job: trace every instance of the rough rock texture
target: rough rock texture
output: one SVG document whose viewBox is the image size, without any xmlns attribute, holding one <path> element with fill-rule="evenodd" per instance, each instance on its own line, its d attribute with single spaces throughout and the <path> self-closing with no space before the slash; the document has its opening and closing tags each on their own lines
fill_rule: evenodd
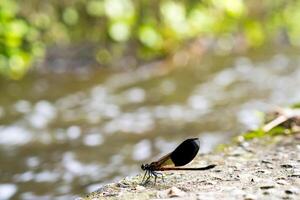
<svg viewBox="0 0 300 200">
<path fill-rule="evenodd" d="M 135 177 L 127 178 L 117 183 L 109 184 L 86 196 L 84 200 L 111 199 L 137 199 L 141 200 L 146 199 L 201 199 L 205 200 L 212 199 L 242 199 L 246 200 L 265 199 L 300 199 L 300 139 L 299 135 L 282 136 L 256 139 L 249 142 L 242 142 L 239 144 L 227 147 L 222 151 L 200 156 L 191 163 L 189 167 L 204 166 L 208 164 L 217 164 L 217 167 L 208 171 L 182 171 L 164 172 L 164 183 L 160 178 L 155 185 L 152 182 L 144 186 L 139 185 L 142 178 L 142 174 Z"/>
</svg>

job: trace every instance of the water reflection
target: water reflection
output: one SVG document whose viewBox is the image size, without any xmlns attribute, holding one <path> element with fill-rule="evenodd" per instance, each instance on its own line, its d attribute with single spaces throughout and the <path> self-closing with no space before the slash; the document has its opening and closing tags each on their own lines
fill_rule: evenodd
<svg viewBox="0 0 300 200">
<path fill-rule="evenodd" d="M 24 145 L 32 141 L 33 140 L 33 136 L 29 130 L 21 126 L 16 125 L 13 125 L 9 126 L 4 126 L 0 127 L 0 134 L 1 140 L 0 144 L 4 145 L 5 146 L 9 146 Z"/>
<path fill-rule="evenodd" d="M 143 139 L 145 140 L 142 140 L 136 144 L 135 144 L 133 149 L 132 158 L 135 160 L 140 161 L 148 159 L 151 155 L 152 149 L 151 142 L 149 140 Z"/>
<path fill-rule="evenodd" d="M 17 191 L 17 186 L 14 184 L 0 184 L 0 195 L 1 193 L 0 198 L 3 199 L 8 199 L 12 197 Z"/>
<path fill-rule="evenodd" d="M 191 67 L 181 69 L 159 76 L 153 76 L 157 71 L 144 68 L 135 72 L 112 74 L 98 81 L 99 74 L 89 80 L 73 77 L 65 77 L 64 84 L 59 83 L 60 80 L 53 81 L 52 77 L 42 78 L 48 90 L 37 90 L 28 95 L 22 93 L 16 98 L 3 94 L 0 99 L 3 103 L 0 107 L 0 120 L 6 119 L 0 124 L 0 160 L 1 164 L 0 181 L 0 200 L 12 197 L 16 199 L 68 199 L 85 192 L 90 192 L 103 184 L 138 172 L 141 163 L 153 160 L 173 149 L 179 142 L 188 137 L 197 136 L 201 137 L 201 152 L 209 152 L 216 144 L 226 142 L 230 136 L 242 130 L 255 127 L 260 123 L 256 110 L 266 110 L 275 105 L 289 104 L 300 100 L 299 88 L 300 80 L 300 57 L 282 54 L 273 56 L 266 56 L 258 60 L 245 57 L 229 58 L 230 62 L 223 62 L 223 58 L 216 59 L 205 64 L 193 63 Z M 42 80 L 32 79 L 29 84 L 33 87 Z M 13 87 L 19 87 L 19 92 L 24 89 L 22 83 Z"/>
</svg>

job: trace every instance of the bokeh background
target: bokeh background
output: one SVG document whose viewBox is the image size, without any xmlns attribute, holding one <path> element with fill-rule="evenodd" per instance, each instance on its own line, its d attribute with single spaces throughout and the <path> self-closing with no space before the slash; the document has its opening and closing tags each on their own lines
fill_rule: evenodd
<svg viewBox="0 0 300 200">
<path fill-rule="evenodd" d="M 198 136 L 201 140 L 201 152 L 208 152 L 217 145 L 229 142 L 233 135 L 260 126 L 263 111 L 279 106 L 291 105 L 300 101 L 300 50 L 300 1 L 270 0 L 261 1 L 225 0 L 182 1 L 178 0 L 53 0 L 49 1 L 33 0 L 0 0 L 0 199 L 71 199 L 88 192 L 94 191 L 102 185 L 140 172 L 140 164 L 150 161 L 171 150 L 185 138 Z"/>
</svg>

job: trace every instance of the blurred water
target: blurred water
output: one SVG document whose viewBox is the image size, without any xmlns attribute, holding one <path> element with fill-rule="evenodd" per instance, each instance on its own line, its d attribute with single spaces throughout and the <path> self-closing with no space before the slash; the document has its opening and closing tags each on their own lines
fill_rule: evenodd
<svg viewBox="0 0 300 200">
<path fill-rule="evenodd" d="M 101 185 L 139 172 L 139 167 L 141 163 L 150 161 L 171 150 L 185 138 L 197 136 L 202 140 L 201 152 L 208 152 L 217 144 L 227 142 L 231 136 L 245 130 L 257 127 L 260 122 L 257 111 L 265 111 L 277 105 L 286 105 L 300 101 L 300 56 L 290 52 L 278 54 L 258 54 L 260 55 L 210 57 L 200 62 L 193 62 L 189 65 L 158 76 L 156 71 L 146 67 L 135 72 L 121 73 L 112 73 L 101 70 L 86 75 L 60 74 L 31 75 L 19 82 L 1 81 L 0 114 L 0 199 L 71 199 L 77 195 L 92 191 Z"/>
</svg>

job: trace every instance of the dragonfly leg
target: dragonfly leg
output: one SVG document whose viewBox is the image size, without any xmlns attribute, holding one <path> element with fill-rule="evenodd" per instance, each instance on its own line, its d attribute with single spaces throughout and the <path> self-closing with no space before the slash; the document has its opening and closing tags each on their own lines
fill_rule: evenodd
<svg viewBox="0 0 300 200">
<path fill-rule="evenodd" d="M 152 173 L 154 177 L 154 183 L 155 185 L 157 180 L 157 176 L 156 172 L 152 172 Z"/>
<path fill-rule="evenodd" d="M 164 178 L 163 173 L 159 172 L 156 172 L 156 174 L 161 176 L 163 182 L 164 182 Z"/>
<path fill-rule="evenodd" d="M 162 176 L 161 177 L 164 183 L 164 180 L 163 173 L 159 172 L 155 172 L 157 171 L 153 172 L 153 174 L 157 179 L 158 176 Z"/>
<path fill-rule="evenodd" d="M 145 184 L 147 179 L 148 179 L 149 175 L 149 171 L 146 170 L 142 180 L 141 185 L 144 185 Z"/>
<path fill-rule="evenodd" d="M 151 171 L 146 171 L 147 176 L 146 180 L 142 183 L 142 185 L 146 185 L 150 180 L 150 179 L 152 176 Z"/>
<path fill-rule="evenodd" d="M 145 178 L 148 173 L 148 171 L 145 171 L 142 181 L 142 184 L 144 182 Z"/>
</svg>

